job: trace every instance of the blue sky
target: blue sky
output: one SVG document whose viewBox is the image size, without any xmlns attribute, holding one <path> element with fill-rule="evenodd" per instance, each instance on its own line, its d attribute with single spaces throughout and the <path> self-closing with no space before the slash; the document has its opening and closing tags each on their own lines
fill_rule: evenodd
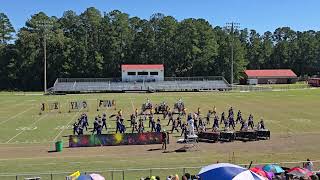
<svg viewBox="0 0 320 180">
<path fill-rule="evenodd" d="M 45 0 L 0 0 L 0 11 L 8 15 L 15 29 L 20 28 L 24 25 L 26 20 L 30 18 L 32 14 L 42 11 L 51 16 L 61 17 L 64 11 L 69 10 L 74 10 L 79 14 L 89 7 L 94 7 L 98 9 L 102 12 L 108 12 L 112 10 L 117 9 L 129 14 L 131 17 L 136 16 L 147 19 L 153 14 L 158 12 L 173 16 L 179 20 L 187 18 L 203 18 L 207 20 L 213 25 L 224 26 L 226 22 L 236 21 L 240 23 L 242 28 L 256 29 L 260 33 L 268 30 L 273 31 L 278 27 L 287 26 L 300 31 L 312 29 L 313 30 L 320 30 L 320 0 L 227 0 L 138 0 Z"/>
</svg>

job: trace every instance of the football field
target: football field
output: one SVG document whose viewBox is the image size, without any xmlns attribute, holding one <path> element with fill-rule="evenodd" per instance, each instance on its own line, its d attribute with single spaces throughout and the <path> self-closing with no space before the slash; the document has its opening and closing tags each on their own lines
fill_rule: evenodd
<svg viewBox="0 0 320 180">
<path fill-rule="evenodd" d="M 52 96 L 44 96 L 39 93 L 32 93 L 4 92 L 0 93 L 0 174 L 55 172 L 66 172 L 78 170 L 85 171 L 94 171 L 112 169 L 125 169 L 163 167 L 180 167 L 201 166 L 217 162 L 230 161 L 230 155 L 234 154 L 232 160 L 236 163 L 248 163 L 252 161 L 257 163 L 266 162 L 301 161 L 307 159 L 320 160 L 319 146 L 320 130 L 319 114 L 320 100 L 320 89 L 308 89 L 304 90 L 297 90 L 270 92 L 211 92 L 189 93 L 155 93 L 149 94 L 141 93 L 83 94 Z M 174 103 L 180 98 L 184 101 L 188 113 L 197 111 L 199 106 L 203 115 L 215 106 L 219 115 L 223 112 L 227 112 L 231 105 L 234 109 L 235 114 L 240 109 L 244 118 L 247 119 L 249 114 L 253 114 L 255 123 L 263 117 L 266 126 L 271 132 L 271 140 L 267 141 L 248 142 L 216 143 L 212 144 L 204 143 L 199 143 L 199 150 L 194 152 L 180 153 L 163 153 L 159 150 L 153 151 L 149 149 L 159 149 L 161 145 L 104 147 L 79 148 L 66 148 L 60 153 L 51 152 L 54 148 L 54 141 L 63 140 L 65 147 L 67 147 L 68 137 L 63 137 L 72 134 L 72 125 L 83 112 L 68 112 L 68 102 L 78 100 L 87 100 L 89 107 L 88 115 L 90 127 L 92 127 L 94 117 L 106 112 L 108 116 L 115 114 L 121 109 L 127 121 L 130 114 L 134 113 L 135 108 L 141 109 L 141 105 L 146 102 L 148 97 L 154 105 L 166 101 L 172 109 Z M 41 102 L 59 102 L 61 106 L 61 113 L 51 112 L 39 114 Z M 117 110 L 112 109 L 97 111 L 97 99 L 115 99 Z M 174 150 L 183 146 L 174 142 L 181 135 L 177 133 L 170 136 L 172 144 L 168 145 L 169 150 Z M 115 123 L 114 118 L 108 121 L 108 126 L 111 133 L 115 130 Z M 161 120 L 163 128 L 167 130 L 172 127 L 166 127 L 167 120 Z M 128 127 L 129 122 L 125 121 Z M 319 164 L 315 164 L 319 169 Z"/>
</svg>

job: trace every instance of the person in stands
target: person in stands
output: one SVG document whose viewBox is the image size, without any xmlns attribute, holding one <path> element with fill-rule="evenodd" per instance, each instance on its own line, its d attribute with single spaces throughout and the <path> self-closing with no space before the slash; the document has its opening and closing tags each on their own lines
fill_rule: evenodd
<svg viewBox="0 0 320 180">
<path fill-rule="evenodd" d="M 309 170 L 309 171 L 313 171 L 313 164 L 308 157 L 306 164 L 305 162 L 304 167 L 305 168 Z"/>
</svg>

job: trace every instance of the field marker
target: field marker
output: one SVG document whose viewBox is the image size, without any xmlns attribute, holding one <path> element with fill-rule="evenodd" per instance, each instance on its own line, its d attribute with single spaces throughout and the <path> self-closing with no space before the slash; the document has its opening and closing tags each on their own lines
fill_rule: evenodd
<svg viewBox="0 0 320 180">
<path fill-rule="evenodd" d="M 76 117 L 77 116 L 82 112 L 80 111 L 84 108 L 81 108 L 72 118 L 65 126 L 69 126 L 69 125 Z M 55 142 L 57 138 L 61 135 L 64 130 L 65 129 L 61 129 L 61 130 L 53 140 L 53 142 Z"/>
<path fill-rule="evenodd" d="M 10 118 L 7 119 L 7 120 L 0 122 L 0 126 L 1 125 L 6 122 L 10 121 L 10 120 L 15 118 L 29 111 L 33 108 L 35 107 L 31 107 L 27 109 L 26 110 L 15 115 Z"/>
<path fill-rule="evenodd" d="M 24 132 L 26 129 L 23 129 L 23 130 L 14 136 L 5 143 L 8 143 L 15 138 Z M 38 122 L 46 117 L 48 115 L 45 115 L 41 117 L 32 123 L 30 126 L 31 127 Z"/>
</svg>

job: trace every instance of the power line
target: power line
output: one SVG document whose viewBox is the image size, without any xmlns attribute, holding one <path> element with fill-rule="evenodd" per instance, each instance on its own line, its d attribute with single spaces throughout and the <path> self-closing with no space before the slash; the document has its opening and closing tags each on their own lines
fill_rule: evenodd
<svg viewBox="0 0 320 180">
<path fill-rule="evenodd" d="M 226 27 L 229 31 L 230 29 L 231 39 L 231 71 L 230 84 L 233 85 L 234 77 L 234 71 L 233 73 L 234 69 L 234 33 L 236 29 L 240 28 L 240 23 L 232 22 L 230 23 L 226 23 Z"/>
</svg>

